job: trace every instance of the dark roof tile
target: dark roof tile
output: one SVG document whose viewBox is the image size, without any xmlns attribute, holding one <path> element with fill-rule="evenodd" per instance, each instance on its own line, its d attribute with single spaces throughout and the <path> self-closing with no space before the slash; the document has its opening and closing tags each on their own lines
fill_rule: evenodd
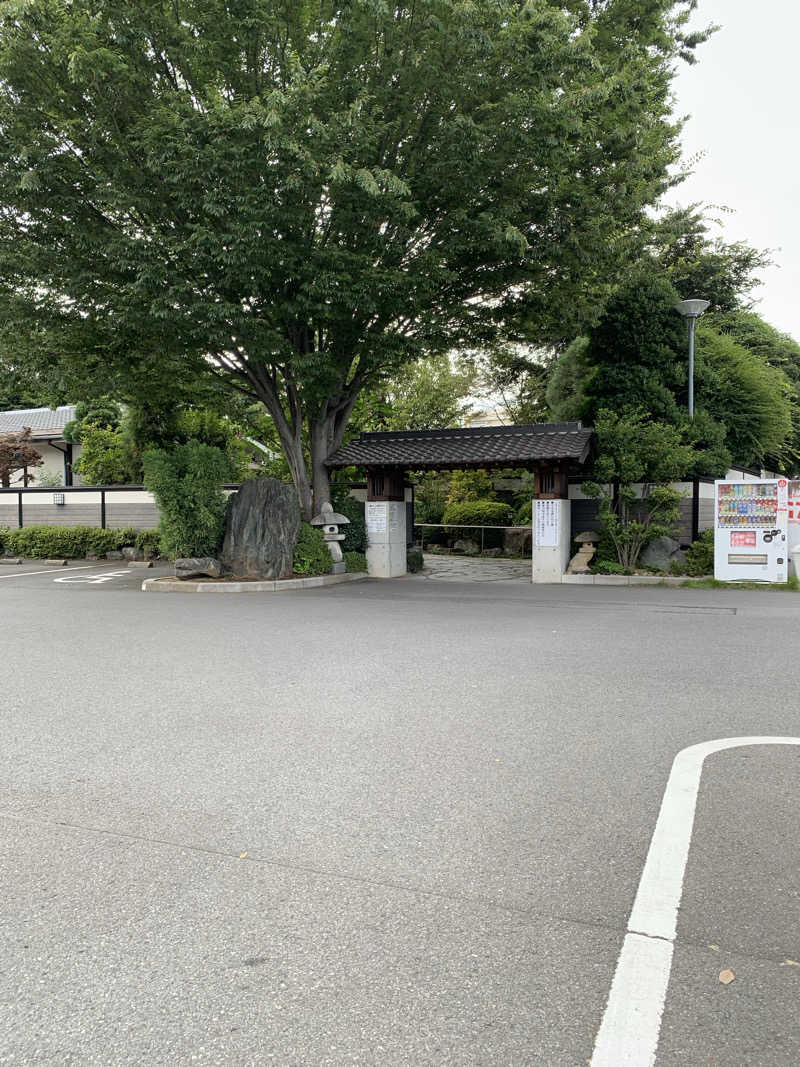
<svg viewBox="0 0 800 1067">
<path fill-rule="evenodd" d="M 423 431 L 400 431 L 381 433 L 365 433 L 342 448 L 326 462 L 331 469 L 349 466 L 376 467 L 397 467 L 412 470 L 452 469 L 471 466 L 492 468 L 523 466 L 543 461 L 566 460 L 582 463 L 587 458 L 594 432 L 578 423 L 561 423 Z"/>
</svg>

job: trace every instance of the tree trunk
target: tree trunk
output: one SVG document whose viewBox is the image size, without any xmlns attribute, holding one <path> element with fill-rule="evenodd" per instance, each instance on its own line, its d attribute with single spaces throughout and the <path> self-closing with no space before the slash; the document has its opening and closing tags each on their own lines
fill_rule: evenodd
<svg viewBox="0 0 800 1067">
<path fill-rule="evenodd" d="M 316 514 L 320 512 L 323 504 L 330 501 L 330 478 L 328 469 L 325 465 L 326 460 L 336 445 L 333 440 L 335 417 L 327 414 L 320 419 L 310 424 L 311 461 L 312 469 L 313 502 Z"/>
</svg>

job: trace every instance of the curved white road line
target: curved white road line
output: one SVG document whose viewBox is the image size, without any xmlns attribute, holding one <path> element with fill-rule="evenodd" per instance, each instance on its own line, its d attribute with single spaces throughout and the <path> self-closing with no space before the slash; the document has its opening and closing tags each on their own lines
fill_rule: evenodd
<svg viewBox="0 0 800 1067">
<path fill-rule="evenodd" d="M 691 746 L 678 753 L 674 760 L 629 921 L 604 1015 L 596 1040 L 590 1067 L 653 1067 L 655 1060 L 672 961 L 677 922 L 703 764 L 707 756 L 723 750 L 754 745 L 800 745 L 800 738 L 756 736 L 714 740 Z"/>
</svg>

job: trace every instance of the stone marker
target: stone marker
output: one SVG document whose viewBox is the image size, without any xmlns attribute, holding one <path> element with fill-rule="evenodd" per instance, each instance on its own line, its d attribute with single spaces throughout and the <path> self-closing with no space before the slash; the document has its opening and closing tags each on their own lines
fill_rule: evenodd
<svg viewBox="0 0 800 1067">
<path fill-rule="evenodd" d="M 134 561 L 140 561 L 144 560 L 144 552 L 139 548 L 131 546 L 122 547 L 122 557 L 129 562 Z"/>
<path fill-rule="evenodd" d="M 574 574 L 585 574 L 590 572 L 590 563 L 596 553 L 596 545 L 600 538 L 600 534 L 595 531 L 586 531 L 576 535 L 574 539 L 581 546 L 576 554 L 572 558 L 567 569 L 567 573 Z"/>
<path fill-rule="evenodd" d="M 300 531 L 301 515 L 295 486 L 269 478 L 258 478 L 245 483 L 229 500 L 226 531 L 221 557 L 226 571 L 237 577 L 248 578 L 278 579 L 291 576 L 293 564 L 293 552 Z"/>
<path fill-rule="evenodd" d="M 175 562 L 175 576 L 182 580 L 205 576 L 213 578 L 218 578 L 222 576 L 222 567 L 219 561 L 210 557 L 179 558 Z"/>
<path fill-rule="evenodd" d="M 676 562 L 683 565 L 686 559 L 686 554 L 681 550 L 679 542 L 669 537 L 662 537 L 653 541 L 645 548 L 640 557 L 641 565 L 660 570 L 669 570 L 672 563 Z"/>
</svg>

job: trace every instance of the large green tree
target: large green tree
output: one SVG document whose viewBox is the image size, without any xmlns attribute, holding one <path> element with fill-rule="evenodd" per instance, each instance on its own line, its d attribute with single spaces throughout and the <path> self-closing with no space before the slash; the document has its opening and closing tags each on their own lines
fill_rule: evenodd
<svg viewBox="0 0 800 1067">
<path fill-rule="evenodd" d="M 770 252 L 752 247 L 746 242 L 725 242 L 719 234 L 712 236 L 721 221 L 710 217 L 702 205 L 695 204 L 685 208 L 669 209 L 654 223 L 648 245 L 648 253 L 658 264 L 665 277 L 683 299 L 698 296 L 709 300 L 716 313 L 728 313 L 750 308 L 753 302 L 752 291 L 762 284 L 757 273 L 771 263 Z"/>
<path fill-rule="evenodd" d="M 694 463 L 685 473 L 722 475 L 731 461 L 744 465 L 759 464 L 771 460 L 783 465 L 793 429 L 792 408 L 793 387 L 783 369 L 790 352 L 789 339 L 771 349 L 775 358 L 770 361 L 754 342 L 750 347 L 737 342 L 730 332 L 720 332 L 726 320 L 732 330 L 736 317 L 702 318 L 696 330 L 696 420 L 690 424 L 687 416 L 688 349 L 685 323 L 673 308 L 678 295 L 657 264 L 650 260 L 634 271 L 610 301 L 599 321 L 586 337 L 575 341 L 558 360 L 549 383 L 547 398 L 556 417 L 596 420 L 603 409 L 621 417 L 645 409 L 653 420 L 684 429 L 684 440 L 694 448 Z M 770 338 L 770 327 L 758 332 L 751 315 L 744 318 L 753 337 Z"/>
<path fill-rule="evenodd" d="M 236 0 L 20 0 L 0 7 L 0 342 L 26 344 L 28 356 L 59 367 L 68 362 L 113 390 L 128 379 L 182 382 L 210 375 L 264 405 L 273 420 L 307 516 L 329 494 L 324 459 L 339 445 L 359 393 L 420 355 L 491 341 L 522 317 L 540 341 L 572 335 L 603 299 L 640 232 L 644 209 L 662 194 L 678 153 L 669 95 L 674 62 L 703 38 L 683 31 L 694 0 L 408 0 Z"/>
</svg>

